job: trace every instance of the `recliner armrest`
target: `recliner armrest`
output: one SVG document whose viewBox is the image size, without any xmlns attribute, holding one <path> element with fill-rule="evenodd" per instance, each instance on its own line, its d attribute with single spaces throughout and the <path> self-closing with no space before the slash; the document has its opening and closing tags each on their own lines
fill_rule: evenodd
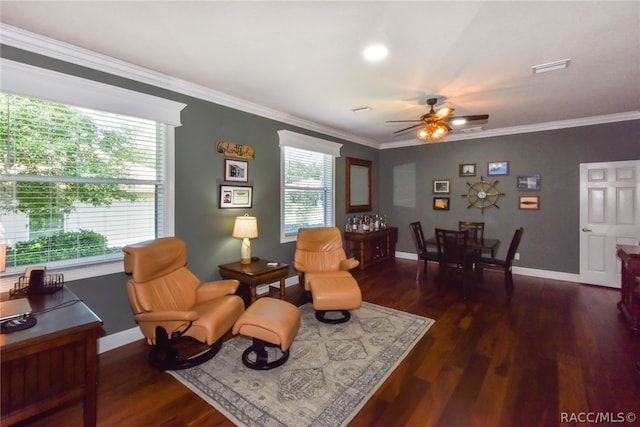
<svg viewBox="0 0 640 427">
<path fill-rule="evenodd" d="M 239 285 L 239 281 L 235 279 L 227 279 L 223 280 L 205 282 L 196 288 L 196 303 L 200 303 L 223 296 L 235 294 Z"/>
<path fill-rule="evenodd" d="M 189 310 L 185 311 L 175 310 L 168 310 L 164 311 L 159 311 L 139 313 L 134 316 L 138 322 L 161 322 L 166 321 L 193 321 L 198 320 L 199 316 L 197 312 Z"/>
<path fill-rule="evenodd" d="M 350 259 L 345 259 L 340 261 L 340 269 L 346 271 L 350 270 L 359 266 L 360 262 L 357 259 L 353 258 L 348 258 Z"/>
</svg>

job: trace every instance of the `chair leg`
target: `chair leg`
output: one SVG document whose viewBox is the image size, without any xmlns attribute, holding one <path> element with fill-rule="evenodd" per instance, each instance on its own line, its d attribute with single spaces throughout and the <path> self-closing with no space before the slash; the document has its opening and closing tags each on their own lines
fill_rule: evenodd
<svg viewBox="0 0 640 427">
<path fill-rule="evenodd" d="M 505 270 L 505 279 L 506 293 L 508 298 L 510 299 L 513 297 L 514 291 L 514 287 L 512 274 L 511 270 Z"/>
<path fill-rule="evenodd" d="M 416 282 L 419 282 L 420 272 L 420 262 L 422 262 L 418 259 L 417 269 L 416 274 Z"/>
</svg>

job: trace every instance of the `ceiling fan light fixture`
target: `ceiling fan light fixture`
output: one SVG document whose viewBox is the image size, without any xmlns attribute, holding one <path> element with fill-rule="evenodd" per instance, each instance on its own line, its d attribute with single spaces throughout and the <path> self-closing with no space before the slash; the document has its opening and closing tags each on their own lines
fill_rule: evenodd
<svg viewBox="0 0 640 427">
<path fill-rule="evenodd" d="M 430 122 L 425 124 L 425 126 L 421 128 L 417 131 L 417 135 L 418 139 L 425 141 L 436 141 L 441 139 L 445 137 L 449 132 L 449 128 L 445 125 L 441 123 L 434 122 Z"/>
</svg>

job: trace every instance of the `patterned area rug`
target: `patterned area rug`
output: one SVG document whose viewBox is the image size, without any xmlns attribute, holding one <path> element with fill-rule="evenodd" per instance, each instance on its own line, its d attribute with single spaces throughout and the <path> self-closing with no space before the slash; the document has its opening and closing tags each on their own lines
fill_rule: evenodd
<svg viewBox="0 0 640 427">
<path fill-rule="evenodd" d="M 246 368 L 241 361 L 241 354 L 252 343 L 249 338 L 238 336 L 225 342 L 217 356 L 205 363 L 187 370 L 168 372 L 237 425 L 242 426 L 344 426 L 351 420 L 419 340 L 436 321 L 431 319 L 363 302 L 362 307 L 351 312 L 351 320 L 346 323 L 334 325 L 317 322 L 311 303 L 301 307 L 301 327 L 291 347 L 289 360 L 283 366 L 267 371 L 256 371 Z"/>
</svg>

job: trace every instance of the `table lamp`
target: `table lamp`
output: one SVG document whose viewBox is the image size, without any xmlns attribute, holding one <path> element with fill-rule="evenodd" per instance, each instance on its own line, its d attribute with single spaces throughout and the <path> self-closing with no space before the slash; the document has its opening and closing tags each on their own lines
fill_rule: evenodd
<svg viewBox="0 0 640 427">
<path fill-rule="evenodd" d="M 251 247 L 249 239 L 258 237 L 257 221 L 256 217 L 252 217 L 247 214 L 242 216 L 236 217 L 232 235 L 234 237 L 243 239 L 241 247 L 241 257 L 240 264 L 251 264 Z"/>
</svg>

